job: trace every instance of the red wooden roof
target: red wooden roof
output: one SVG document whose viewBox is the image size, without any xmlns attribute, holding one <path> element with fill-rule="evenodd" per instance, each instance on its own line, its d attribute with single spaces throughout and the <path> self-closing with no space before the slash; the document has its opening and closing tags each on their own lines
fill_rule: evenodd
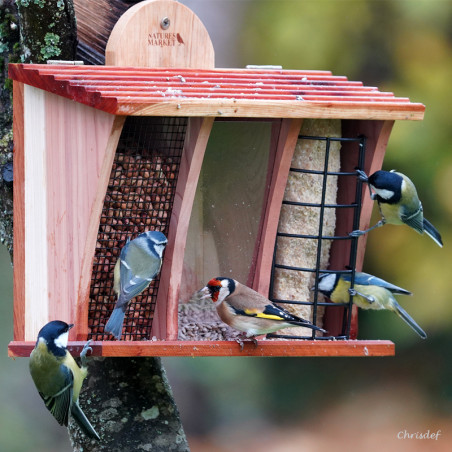
<svg viewBox="0 0 452 452">
<path fill-rule="evenodd" d="M 425 108 L 423 104 L 410 102 L 409 98 L 399 98 L 388 92 L 381 92 L 375 87 L 368 87 L 357 81 L 349 81 L 345 76 L 334 76 L 328 71 L 275 70 L 263 69 L 214 69 L 210 70 L 96 66 L 9 64 L 9 78 L 116 115 L 252 117 L 372 119 L 402 119 L 419 120 L 423 118 Z"/>
</svg>

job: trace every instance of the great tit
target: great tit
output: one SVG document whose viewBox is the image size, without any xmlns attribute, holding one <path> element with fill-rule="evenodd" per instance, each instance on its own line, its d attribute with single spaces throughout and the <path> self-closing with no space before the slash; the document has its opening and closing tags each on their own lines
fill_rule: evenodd
<svg viewBox="0 0 452 452">
<path fill-rule="evenodd" d="M 211 300 L 216 307 L 219 316 L 222 321 L 232 327 L 240 331 L 245 332 L 247 338 L 252 338 L 253 342 L 257 345 L 256 336 L 275 332 L 281 329 L 295 326 L 304 327 L 323 332 L 325 333 L 326 331 L 274 304 L 271 301 L 261 294 L 231 278 L 218 277 L 210 280 L 204 288 L 199 291 L 202 295 L 202 298 L 207 298 Z M 244 344 L 239 342 L 242 349 Z"/>
<path fill-rule="evenodd" d="M 379 310 L 386 309 L 394 312 L 404 320 L 421 338 L 425 339 L 427 335 L 422 329 L 402 307 L 397 302 L 393 294 L 413 295 L 408 291 L 369 274 L 360 272 L 355 272 L 354 286 L 351 290 L 351 274 L 338 272 L 335 273 L 324 273 L 319 276 L 318 285 L 318 290 L 329 298 L 333 303 L 349 303 L 350 299 L 350 295 L 353 295 L 353 303 L 363 309 L 368 309 Z"/>
<path fill-rule="evenodd" d="M 161 231 L 148 231 L 141 234 L 131 241 L 129 239 L 121 251 L 114 270 L 114 289 L 118 297 L 115 307 L 104 329 L 104 331 L 113 335 L 116 339 L 120 339 L 126 310 L 130 300 L 137 296 L 146 289 L 159 272 L 162 264 L 162 255 L 167 243 L 167 238 Z"/>
<path fill-rule="evenodd" d="M 394 170 L 390 171 L 377 171 L 368 177 L 363 171 L 357 170 L 360 179 L 368 183 L 372 200 L 377 200 L 382 219 L 374 226 L 364 231 L 356 230 L 349 235 L 356 237 L 364 234 L 387 223 L 397 225 L 406 224 L 422 235 L 425 231 L 441 248 L 443 245 L 441 236 L 437 229 L 427 220 L 423 216 L 423 209 L 413 182 L 405 175 Z"/>
<path fill-rule="evenodd" d="M 46 406 L 60 425 L 68 425 L 69 412 L 87 437 L 99 440 L 99 436 L 94 429 L 79 406 L 78 400 L 83 381 L 87 375 L 86 358 L 86 352 L 93 350 L 89 346 L 90 340 L 86 343 L 80 355 L 82 364 L 80 368 L 67 349 L 68 335 L 69 329 L 74 327 L 62 321 L 56 320 L 48 323 L 39 331 L 37 342 L 30 356 L 29 367 L 31 375 L 36 387 Z"/>
</svg>

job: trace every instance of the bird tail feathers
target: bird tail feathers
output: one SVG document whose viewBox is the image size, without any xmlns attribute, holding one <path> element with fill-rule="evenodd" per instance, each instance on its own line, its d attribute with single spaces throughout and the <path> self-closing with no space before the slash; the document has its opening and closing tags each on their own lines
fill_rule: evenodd
<svg viewBox="0 0 452 452">
<path fill-rule="evenodd" d="M 105 324 L 104 332 L 112 334 L 118 341 L 121 336 L 122 330 L 125 314 L 125 312 L 122 307 L 116 307 L 113 311 L 106 325 Z"/>
<path fill-rule="evenodd" d="M 394 304 L 395 312 L 423 339 L 427 339 L 427 335 L 423 330 L 406 311 L 397 303 Z"/>
<path fill-rule="evenodd" d="M 429 221 L 424 218 L 423 221 L 423 227 L 425 232 L 442 248 L 443 244 L 441 236 L 439 232 Z"/>
<path fill-rule="evenodd" d="M 83 412 L 77 402 L 72 404 L 71 413 L 74 419 L 83 432 L 89 437 L 97 440 L 101 440 L 99 436 Z"/>
</svg>

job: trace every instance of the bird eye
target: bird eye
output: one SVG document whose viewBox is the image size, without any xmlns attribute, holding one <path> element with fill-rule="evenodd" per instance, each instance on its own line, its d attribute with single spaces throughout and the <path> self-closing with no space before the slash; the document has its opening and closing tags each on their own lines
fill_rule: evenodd
<svg viewBox="0 0 452 452">
<path fill-rule="evenodd" d="M 209 292 L 210 290 L 210 295 L 213 302 L 216 302 L 218 299 L 219 293 L 220 291 L 220 287 L 216 286 L 208 286 Z"/>
</svg>

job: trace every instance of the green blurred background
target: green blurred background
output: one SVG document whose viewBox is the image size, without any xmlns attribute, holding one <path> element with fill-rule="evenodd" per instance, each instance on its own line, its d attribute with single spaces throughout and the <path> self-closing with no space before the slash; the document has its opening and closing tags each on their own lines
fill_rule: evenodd
<svg viewBox="0 0 452 452">
<path fill-rule="evenodd" d="M 286 69 L 310 69 L 327 70 L 412 100 L 427 105 L 423 122 L 398 121 L 391 134 L 383 169 L 396 169 L 409 175 L 415 183 L 423 203 L 426 217 L 441 231 L 445 245 L 443 249 L 406 227 L 386 226 L 369 234 L 364 270 L 412 291 L 415 296 L 399 300 L 429 335 L 426 341 L 421 340 L 393 314 L 384 312 L 359 312 L 359 339 L 390 339 L 396 343 L 396 357 L 389 358 L 169 358 L 164 361 L 193 451 L 230 452 L 252 447 L 257 450 L 274 452 L 344 450 L 447 451 L 452 443 L 452 304 L 449 298 L 452 277 L 451 219 L 452 215 L 452 130 L 450 117 L 452 100 L 452 0 L 414 0 L 220 1 L 181 1 L 194 10 L 208 29 L 215 47 L 217 67 L 243 67 L 247 64 L 280 64 Z M 28 374 L 28 359 L 7 359 L 7 344 L 12 338 L 12 270 L 6 250 L 0 246 L 1 291 L 0 296 L 0 340 L 3 351 L 0 364 L 0 451 L 71 451 L 67 434 L 45 410 Z M 441 432 L 437 440 L 397 439 L 399 432 Z"/>
</svg>

